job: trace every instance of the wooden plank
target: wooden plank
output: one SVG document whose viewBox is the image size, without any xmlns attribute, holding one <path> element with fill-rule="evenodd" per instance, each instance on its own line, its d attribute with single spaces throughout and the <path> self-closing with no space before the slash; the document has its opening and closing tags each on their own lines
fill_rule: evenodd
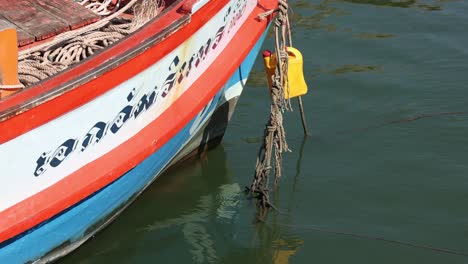
<svg viewBox="0 0 468 264">
<path fill-rule="evenodd" d="M 67 30 L 69 30 L 70 26 L 49 13 L 37 8 L 37 7 L 26 0 L 18 0 L 14 1 L 8 0 L 0 0 L 0 15 L 6 18 L 10 21 L 29 34 L 34 36 L 36 41 L 42 40 L 58 34 Z"/>
<path fill-rule="evenodd" d="M 0 20 L 2 20 L 10 22 L 15 28 L 17 32 L 18 46 L 22 46 L 33 43 L 35 41 L 35 37 L 32 35 L 31 35 L 20 28 L 15 24 L 11 21 L 10 21 L 6 18 L 0 15 Z"/>
<path fill-rule="evenodd" d="M 72 29 L 79 28 L 91 23 L 98 21 L 100 17 L 91 11 L 81 5 L 74 2 L 75 1 L 67 0 L 29 0 L 29 2 L 37 7 L 37 9 L 41 9 L 51 14 L 61 21 L 65 23 Z"/>
</svg>

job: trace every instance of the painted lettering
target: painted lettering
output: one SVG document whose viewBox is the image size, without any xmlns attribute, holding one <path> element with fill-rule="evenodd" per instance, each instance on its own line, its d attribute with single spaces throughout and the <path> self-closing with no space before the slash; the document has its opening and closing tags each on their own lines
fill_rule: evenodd
<svg viewBox="0 0 468 264">
<path fill-rule="evenodd" d="M 137 91 L 134 87 L 124 99 L 128 102 L 116 115 L 113 120 L 107 122 L 103 121 L 96 122 L 81 139 L 67 139 L 54 151 L 47 151 L 42 153 L 36 162 L 36 167 L 33 174 L 37 177 L 41 175 L 50 168 L 54 168 L 60 166 L 76 149 L 77 145 L 80 145 L 78 152 L 83 152 L 92 146 L 97 144 L 105 138 L 109 131 L 113 134 L 117 134 L 120 129 L 128 122 L 137 118 L 150 109 L 159 99 L 164 98 L 168 95 L 176 84 L 180 84 L 183 80 L 191 75 L 193 69 L 201 66 L 208 56 L 209 52 L 218 48 L 225 34 L 226 29 L 228 33 L 236 24 L 245 12 L 247 2 L 244 0 L 238 0 L 228 8 L 224 16 L 224 25 L 218 28 L 214 36 L 206 40 L 187 61 L 182 62 L 177 54 L 170 63 L 166 77 L 160 89 L 156 84 L 152 90 L 139 97 Z M 215 105 L 212 100 L 197 117 L 190 130 L 195 129 L 201 124 L 204 119 L 208 117 L 210 112 L 214 110 Z"/>
</svg>

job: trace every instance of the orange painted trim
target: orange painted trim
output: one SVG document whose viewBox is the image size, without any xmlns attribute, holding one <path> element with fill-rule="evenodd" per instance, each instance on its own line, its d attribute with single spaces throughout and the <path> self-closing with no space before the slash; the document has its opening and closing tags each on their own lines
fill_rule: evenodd
<svg viewBox="0 0 468 264">
<path fill-rule="evenodd" d="M 0 99 L 8 96 L 22 89 L 23 87 L 19 81 L 18 76 L 18 56 L 17 37 L 17 33 L 14 26 L 5 21 L 0 20 Z"/>
</svg>

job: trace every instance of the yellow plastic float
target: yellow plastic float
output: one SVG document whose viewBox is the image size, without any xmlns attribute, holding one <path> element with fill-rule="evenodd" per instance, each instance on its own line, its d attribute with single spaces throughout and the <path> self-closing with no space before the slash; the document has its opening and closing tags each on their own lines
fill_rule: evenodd
<svg viewBox="0 0 468 264">
<path fill-rule="evenodd" d="M 299 50 L 292 47 L 287 47 L 289 62 L 288 69 L 289 91 L 288 90 L 288 83 L 286 83 L 284 90 L 284 95 L 285 99 L 293 98 L 299 96 L 307 94 L 307 85 L 304 78 L 303 69 L 303 59 L 302 55 Z M 270 90 L 272 86 L 272 76 L 274 75 L 277 64 L 276 58 L 276 54 L 272 53 L 273 52 L 267 50 L 263 52 L 263 58 Z"/>
</svg>

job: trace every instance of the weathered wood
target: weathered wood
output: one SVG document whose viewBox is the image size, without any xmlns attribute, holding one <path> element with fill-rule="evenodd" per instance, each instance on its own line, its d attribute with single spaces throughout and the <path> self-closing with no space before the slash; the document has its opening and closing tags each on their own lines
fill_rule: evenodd
<svg viewBox="0 0 468 264">
<path fill-rule="evenodd" d="M 46 12 L 42 12 L 39 10 L 27 0 L 18 0 L 14 1 L 2 0 L 0 3 L 0 14 L 19 27 L 28 33 L 34 36 L 36 41 L 42 40 L 63 32 L 69 29 L 69 26 L 52 15 Z"/>
<path fill-rule="evenodd" d="M 99 20 L 99 16 L 73 1 L 67 0 L 18 0 L 14 1 L 8 0 L 0 0 L 0 19 L 4 19 L 15 25 L 18 33 L 18 45 L 21 46 L 49 38 L 65 31 L 81 27 Z"/>
<path fill-rule="evenodd" d="M 3 19 L 0 19 L 0 32 L 7 29 L 14 28 L 16 27 L 7 21 Z"/>
<path fill-rule="evenodd" d="M 16 29 L 17 33 L 18 42 L 18 46 L 23 46 L 34 42 L 35 41 L 35 37 L 26 32 L 14 24 L 6 18 L 0 15 L 0 21 L 2 20 L 7 21 Z"/>
<path fill-rule="evenodd" d="M 89 10 L 81 5 L 69 0 L 68 1 L 60 0 L 27 0 L 38 8 L 50 13 L 68 25 L 72 29 L 79 28 L 91 23 L 95 22 L 99 20 L 99 16 Z"/>
</svg>

